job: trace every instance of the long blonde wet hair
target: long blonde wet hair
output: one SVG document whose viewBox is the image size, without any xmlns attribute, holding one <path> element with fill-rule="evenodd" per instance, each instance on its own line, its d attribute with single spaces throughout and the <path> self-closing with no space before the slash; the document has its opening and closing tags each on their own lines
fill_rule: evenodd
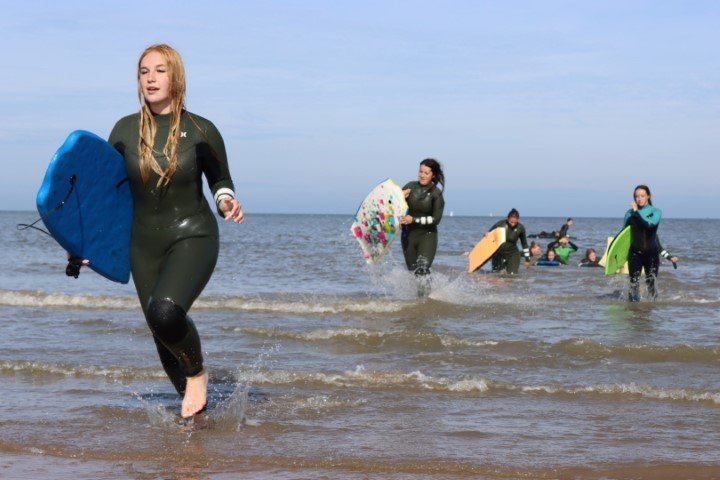
<svg viewBox="0 0 720 480">
<path fill-rule="evenodd" d="M 158 173 L 159 177 L 156 187 L 166 186 L 169 182 L 177 167 L 177 153 L 180 134 L 180 122 L 181 114 L 185 107 L 185 96 L 186 86 L 184 65 L 178 52 L 167 44 L 155 44 L 145 48 L 138 61 L 138 94 L 140 102 L 139 141 L 138 147 L 142 180 L 146 185 L 152 172 Z M 163 171 L 154 156 L 154 146 L 157 124 L 152 112 L 145 100 L 140 83 L 140 66 L 143 58 L 151 52 L 157 52 L 161 54 L 167 67 L 170 82 L 169 95 L 171 102 L 171 117 L 170 128 L 167 140 L 162 152 L 167 159 L 167 168 Z"/>
</svg>

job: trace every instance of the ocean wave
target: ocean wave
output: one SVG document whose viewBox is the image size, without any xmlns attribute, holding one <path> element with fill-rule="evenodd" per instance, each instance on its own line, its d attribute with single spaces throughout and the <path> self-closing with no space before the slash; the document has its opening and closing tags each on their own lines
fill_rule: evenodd
<svg viewBox="0 0 720 480">
<path fill-rule="evenodd" d="M 63 363 L 55 363 L 32 361 L 19 361 L 1 360 L 0 365 L 0 374 L 23 374 L 36 377 L 98 377 L 113 380 L 139 380 L 159 378 L 166 378 L 165 374 L 161 369 L 150 368 L 99 366 L 91 366 Z"/>
<path fill-rule="evenodd" d="M 354 345 L 374 347 L 392 345 L 426 349 L 489 349 L 495 353 L 510 353 L 514 362 L 527 362 L 532 365 L 537 365 L 538 358 L 563 357 L 593 361 L 601 361 L 614 357 L 619 357 L 642 363 L 661 362 L 699 363 L 720 364 L 720 348 L 715 347 L 684 344 L 666 346 L 641 344 L 607 345 L 590 339 L 580 338 L 567 339 L 554 343 L 531 341 L 476 339 L 468 339 L 446 334 L 400 330 L 370 330 L 362 328 L 330 328 L 305 331 L 292 331 L 278 328 L 240 327 L 226 327 L 226 330 L 260 337 L 313 343 L 338 342 Z"/>
<path fill-rule="evenodd" d="M 38 291 L 22 291 L 0 290 L 0 305 L 21 307 L 44 308 L 63 308 L 86 309 L 123 309 L 136 308 L 139 306 L 137 297 L 123 297 L 88 295 L 73 295 L 56 293 L 46 293 Z"/>
<path fill-rule="evenodd" d="M 428 376 L 419 371 L 413 371 L 408 373 L 393 371 L 367 371 L 364 366 L 360 365 L 353 370 L 339 373 L 303 372 L 278 370 L 268 371 L 240 372 L 240 381 L 256 384 L 289 385 L 298 384 L 305 384 L 341 387 L 351 387 L 403 389 L 454 392 L 483 392 L 489 389 L 488 381 L 478 377 L 472 377 L 456 379 Z"/>
<path fill-rule="evenodd" d="M 615 396 L 621 398 L 630 398 L 637 397 L 658 400 L 666 400 L 720 404 L 720 392 L 710 392 L 688 388 L 667 388 L 631 383 L 609 385 L 605 384 L 573 387 L 551 386 L 542 385 L 538 386 L 524 386 L 519 388 L 525 393 L 544 393 L 554 395 L 558 394 L 575 396 L 582 395 Z"/>
<path fill-rule="evenodd" d="M 358 407 L 367 403 L 367 399 L 343 399 L 328 395 L 316 395 L 305 398 L 294 399 L 291 404 L 287 406 L 287 409 L 293 412 L 325 412 L 337 410 L 341 410 Z"/>
<path fill-rule="evenodd" d="M 421 345 L 426 348 L 455 347 L 470 347 L 497 346 L 498 342 L 490 340 L 475 341 L 455 337 L 450 335 L 400 330 L 388 331 L 369 330 L 358 328 L 318 329 L 307 332 L 296 332 L 277 329 L 267 329 L 252 327 L 233 327 L 232 331 L 263 337 L 310 342 L 335 341 L 377 346 L 386 343 L 394 343 L 412 345 Z"/>
<path fill-rule="evenodd" d="M 242 296 L 204 296 L 195 302 L 192 309 L 282 313 L 304 315 L 365 313 L 386 314 L 396 313 L 422 305 L 426 312 L 441 315 L 452 315 L 465 312 L 466 307 L 481 307 L 486 308 L 501 307 L 521 312 L 538 310 L 557 301 L 556 297 L 543 294 L 525 295 L 522 301 L 511 295 L 485 292 L 481 295 L 473 291 L 466 291 L 454 282 L 434 290 L 428 300 L 418 300 L 415 292 L 413 296 L 405 295 L 398 296 L 389 291 L 383 296 L 333 295 L 309 294 L 277 294 Z M 140 308 L 136 295 L 122 296 L 52 293 L 24 290 L 0 290 L 0 305 L 33 308 L 64 308 L 84 310 L 131 310 Z M 705 297 L 673 297 L 661 298 L 658 303 L 682 306 L 707 306 L 720 305 L 720 299 Z M 574 298 L 571 294 L 562 300 L 573 302 Z M 587 297 L 577 297 L 584 302 Z"/>
<path fill-rule="evenodd" d="M 369 371 L 360 364 L 355 370 L 336 373 L 306 372 L 277 370 L 240 373 L 241 381 L 254 384 L 262 384 L 279 386 L 296 385 L 319 385 L 327 387 L 367 388 L 374 389 L 431 391 L 441 393 L 476 394 L 488 394 L 497 393 L 506 395 L 510 392 L 521 392 L 526 394 L 573 395 L 617 396 L 619 400 L 638 398 L 720 404 L 720 393 L 690 388 L 668 388 L 645 385 L 629 384 L 574 386 L 550 385 L 517 385 L 475 376 L 469 376 L 457 378 L 439 377 L 425 374 L 417 370 L 410 372 L 388 371 Z"/>
<path fill-rule="evenodd" d="M 551 384 L 529 385 L 519 385 L 476 376 L 461 376 L 456 378 L 429 375 L 417 370 L 409 372 L 368 370 L 361 364 L 353 370 L 334 373 L 299 371 L 250 369 L 236 372 L 236 382 L 247 387 L 253 384 L 271 386 L 285 386 L 359 388 L 378 390 L 406 390 L 469 395 L 504 394 L 514 393 L 577 397 L 582 396 L 613 397 L 619 401 L 642 399 L 683 402 L 720 404 L 720 392 L 703 390 L 695 388 L 663 387 L 636 384 L 556 385 Z M 94 377 L 114 381 L 128 381 L 164 379 L 166 375 L 159 369 L 104 366 L 87 366 L 56 363 L 0 360 L 0 375 L 22 374 L 37 377 Z M 325 395 L 320 395 L 297 401 L 291 408 L 301 410 L 318 410 L 353 407 L 362 404 L 362 400 L 344 400 Z"/>
<path fill-rule="evenodd" d="M 354 297 L 325 297 L 317 295 L 308 295 L 296 298 L 254 297 L 206 297 L 195 302 L 192 309 L 219 310 L 229 310 L 305 314 L 378 313 L 395 313 L 415 304 L 412 302 L 373 297 L 360 298 Z M 39 308 L 107 309 L 137 309 L 139 304 L 136 296 L 121 297 L 96 295 L 76 295 L 35 291 L 22 291 L 0 290 L 0 305 Z"/>
<path fill-rule="evenodd" d="M 327 298 L 319 296 L 307 296 L 302 298 L 292 299 L 264 298 L 260 297 L 252 298 L 232 297 L 219 299 L 207 298 L 197 301 L 193 308 L 251 311 L 302 314 L 330 314 L 353 313 L 391 313 L 398 312 L 413 304 L 409 302 L 381 298 L 331 297 Z"/>
<path fill-rule="evenodd" d="M 570 356 L 597 360 L 612 357 L 620 357 L 627 358 L 638 362 L 720 363 L 720 348 L 685 344 L 665 346 L 661 345 L 635 344 L 608 345 L 589 339 L 569 339 L 557 343 L 550 348 L 552 352 L 564 354 Z"/>
</svg>

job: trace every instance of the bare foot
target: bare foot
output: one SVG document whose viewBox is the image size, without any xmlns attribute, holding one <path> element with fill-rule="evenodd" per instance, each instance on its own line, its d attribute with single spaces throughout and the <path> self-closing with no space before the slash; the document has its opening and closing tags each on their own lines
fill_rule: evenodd
<svg viewBox="0 0 720 480">
<path fill-rule="evenodd" d="M 208 379 L 209 377 L 207 371 L 203 371 L 199 374 L 192 377 L 187 377 L 187 383 L 184 397 L 182 402 L 181 415 L 184 418 L 189 418 L 203 409 L 206 405 Z"/>
</svg>

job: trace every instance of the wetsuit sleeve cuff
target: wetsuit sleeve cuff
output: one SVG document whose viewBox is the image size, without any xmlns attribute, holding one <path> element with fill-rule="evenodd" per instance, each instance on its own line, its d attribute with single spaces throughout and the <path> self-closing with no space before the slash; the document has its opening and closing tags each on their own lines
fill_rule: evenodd
<svg viewBox="0 0 720 480">
<path fill-rule="evenodd" d="M 235 194 L 233 190 L 229 188 L 221 188 L 216 191 L 214 195 L 214 199 L 215 203 L 219 206 L 220 201 L 224 198 L 226 197 L 230 197 L 231 199 L 235 199 Z"/>
</svg>

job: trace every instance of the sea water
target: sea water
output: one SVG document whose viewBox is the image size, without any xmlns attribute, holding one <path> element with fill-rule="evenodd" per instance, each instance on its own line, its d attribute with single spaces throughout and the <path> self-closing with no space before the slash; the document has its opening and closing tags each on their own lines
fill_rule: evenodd
<svg viewBox="0 0 720 480">
<path fill-rule="evenodd" d="M 132 285 L 115 284 L 84 268 L 78 280 L 64 276 L 65 253 L 48 237 L 33 231 L 17 231 L 15 225 L 35 218 L 32 212 L 3 212 L 1 237 L 6 253 L 0 276 L 0 478 L 107 479 L 360 478 L 720 478 L 720 220 L 663 219 L 659 232 L 663 245 L 681 259 L 676 270 L 664 261 L 657 281 L 659 298 L 627 303 L 627 276 L 604 277 L 602 269 L 576 267 L 587 247 L 603 252 L 607 237 L 620 231 L 621 219 L 577 218 L 569 233 L 579 248 L 567 266 L 522 268 L 517 276 L 490 274 L 486 267 L 474 274 L 466 274 L 467 253 L 496 219 L 477 217 L 445 217 L 439 227 L 439 245 L 428 298 L 418 298 L 416 280 L 405 269 L 399 242 L 379 266 L 367 266 L 349 229 L 353 215 L 249 215 L 243 226 L 221 222 L 221 255 L 213 278 L 190 312 L 199 330 L 210 377 L 210 412 L 206 429 L 186 429 L 178 420 L 180 401 L 161 368 Z M 560 228 L 564 218 L 521 218 L 529 233 Z"/>
</svg>

